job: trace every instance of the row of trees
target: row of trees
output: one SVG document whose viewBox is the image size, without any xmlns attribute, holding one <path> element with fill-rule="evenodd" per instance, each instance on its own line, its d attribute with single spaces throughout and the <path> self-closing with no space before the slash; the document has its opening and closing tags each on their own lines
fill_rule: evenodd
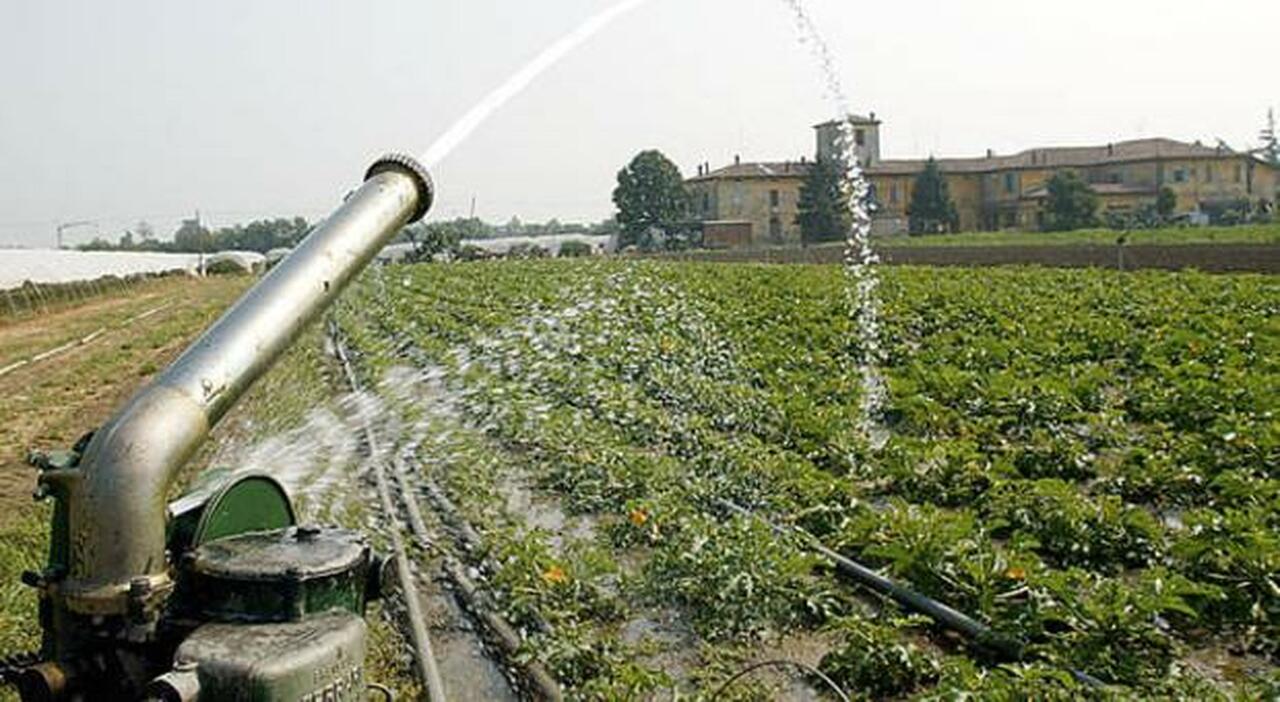
<svg viewBox="0 0 1280 702">
<path fill-rule="evenodd" d="M 238 225 L 211 230 L 195 219 L 185 220 L 174 233 L 171 240 L 159 240 L 152 225 L 143 221 L 126 231 L 114 242 L 99 238 L 77 247 L 82 250 L 97 251 L 140 251 L 174 253 L 193 253 L 229 250 L 265 252 L 278 248 L 289 248 L 295 245 L 310 231 L 311 225 L 303 217 L 257 220 L 245 225 Z"/>
<path fill-rule="evenodd" d="M 458 219 L 418 223 L 404 229 L 392 242 L 414 244 L 414 259 L 427 260 L 439 254 L 462 255 L 466 241 L 484 240 L 505 237 L 528 237 L 533 238 L 563 234 L 582 234 L 594 236 L 609 236 L 618 232 L 619 226 L 615 219 L 609 219 L 589 225 L 575 224 L 564 224 L 554 218 L 543 224 L 523 224 L 516 218 L 504 225 L 489 224 L 478 218 L 456 218 Z M 577 251 L 576 247 L 570 246 L 570 250 Z"/>
<path fill-rule="evenodd" d="M 143 220 L 113 241 L 99 238 L 78 247 L 82 250 L 101 251 L 135 251 L 177 253 L 193 253 L 235 250 L 265 253 L 273 249 L 295 247 L 310 230 L 312 225 L 303 217 L 260 220 L 245 224 L 211 230 L 194 219 L 184 221 L 169 240 L 158 240 L 153 226 Z M 415 243 L 427 254 L 458 250 L 461 241 L 512 236 L 535 237 L 554 234 L 575 233 L 598 235 L 608 235 L 618 231 L 618 223 L 612 219 L 590 225 L 563 223 L 553 219 L 545 223 L 523 223 L 515 217 L 505 225 L 489 224 L 477 218 L 460 218 L 452 220 L 415 224 L 397 235 L 395 243 Z"/>
<path fill-rule="evenodd" d="M 800 189 L 798 222 L 804 243 L 812 243 L 843 238 L 851 225 L 847 201 L 841 182 L 842 168 L 838 162 L 830 159 L 817 158 Z M 915 180 L 911 201 L 908 206 L 909 230 L 912 235 L 934 234 L 958 231 L 960 224 L 958 211 L 950 195 L 949 187 L 935 159 L 931 158 Z M 873 211 L 877 208 L 876 194 L 873 189 L 864 205 Z"/>
<path fill-rule="evenodd" d="M 850 226 L 848 213 L 840 181 L 840 168 L 829 160 L 819 159 L 807 176 L 800 193 L 798 222 L 805 242 L 813 242 L 842 237 Z M 935 158 L 930 158 L 921 172 L 915 178 L 910 201 L 907 208 L 909 233 L 915 236 L 958 232 L 961 226 L 958 209 L 950 193 L 948 183 Z M 1053 176 L 1047 183 L 1048 195 L 1044 225 L 1047 230 L 1072 230 L 1098 226 L 1098 198 L 1090 187 L 1073 172 L 1063 172 Z M 1176 202 L 1172 191 L 1161 191 L 1158 207 L 1160 214 L 1166 217 L 1171 214 Z M 876 206 L 876 193 L 872 192 L 866 206 L 874 210 Z"/>
<path fill-rule="evenodd" d="M 680 249 L 700 244 L 701 227 L 692 214 L 692 199 L 678 166 L 657 149 L 640 152 L 618 174 L 612 199 L 618 210 L 614 218 L 595 224 L 563 223 L 555 219 L 542 223 L 525 223 L 515 217 L 504 225 L 489 224 L 475 217 L 418 224 L 403 231 L 397 241 L 415 244 L 421 257 L 459 250 L 462 241 L 517 236 L 533 237 L 567 233 L 619 236 L 619 247 Z M 231 249 L 263 252 L 296 245 L 312 226 L 303 218 L 263 220 L 210 231 L 197 220 L 185 220 L 169 242 L 157 239 L 153 227 L 144 220 L 113 242 L 99 238 L 79 248 L 87 250 L 123 250 L 169 252 L 195 252 Z M 805 244 L 843 238 L 851 224 L 841 179 L 843 170 L 839 162 L 822 158 L 815 160 L 800 189 L 797 221 Z M 930 158 L 916 178 L 907 211 L 911 235 L 938 234 L 959 231 L 960 219 L 947 182 L 935 159 Z M 1055 174 L 1047 183 L 1047 198 L 1042 225 L 1047 230 L 1061 231 L 1100 226 L 1097 195 L 1073 171 Z M 1173 192 L 1166 187 L 1152 206 L 1126 219 L 1124 226 L 1167 223 L 1177 203 Z M 1221 219 L 1253 217 L 1251 203 L 1242 208 L 1227 208 Z M 1279 151 L 1273 127 L 1265 134 L 1273 156 Z M 874 211 L 877 193 L 871 192 L 865 205 Z"/>
</svg>

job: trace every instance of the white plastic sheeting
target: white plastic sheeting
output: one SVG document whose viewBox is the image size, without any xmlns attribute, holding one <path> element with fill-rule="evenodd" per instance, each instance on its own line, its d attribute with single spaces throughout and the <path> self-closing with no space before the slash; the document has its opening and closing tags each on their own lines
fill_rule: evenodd
<svg viewBox="0 0 1280 702">
<path fill-rule="evenodd" d="M 21 286 L 26 281 L 37 283 L 59 283 L 94 279 L 108 275 L 124 276 L 146 273 L 158 273 L 176 270 L 195 272 L 199 269 L 201 256 L 197 254 L 179 254 L 128 252 L 90 252 L 44 249 L 0 249 L 0 290 Z M 235 260 L 248 270 L 260 265 L 265 258 L 254 252 L 221 252 L 204 257 L 207 263 L 223 258 Z"/>
</svg>

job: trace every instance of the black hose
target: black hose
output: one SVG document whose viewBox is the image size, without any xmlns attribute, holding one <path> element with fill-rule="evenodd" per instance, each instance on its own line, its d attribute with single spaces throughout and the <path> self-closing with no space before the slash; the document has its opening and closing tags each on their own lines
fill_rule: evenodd
<svg viewBox="0 0 1280 702">
<path fill-rule="evenodd" d="M 908 609 L 926 615 L 938 623 L 967 637 L 984 649 L 1008 661 L 1023 661 L 1026 656 L 1026 645 L 1016 638 L 995 631 L 986 625 L 944 604 L 903 586 L 865 566 L 850 559 L 825 546 L 813 535 L 798 527 L 784 527 L 728 500 L 715 497 L 714 502 L 723 508 L 761 523 L 781 535 L 789 533 L 800 536 L 808 549 L 830 560 L 837 570 L 865 586 L 894 600 Z M 1078 682 L 1097 688 L 1105 687 L 1105 683 L 1092 675 L 1069 667 L 1068 671 Z"/>
<path fill-rule="evenodd" d="M 828 548 L 807 532 L 795 527 L 785 528 L 727 500 L 715 499 L 716 503 L 733 512 L 758 521 L 780 534 L 792 533 L 803 537 L 806 547 L 831 561 L 838 571 L 871 589 L 889 597 L 910 610 L 924 614 L 945 627 L 963 634 L 985 648 L 1007 660 L 1021 660 L 1024 654 L 1024 645 L 1015 639 L 998 633 L 980 622 L 946 605 L 900 585 L 888 578 Z"/>
</svg>

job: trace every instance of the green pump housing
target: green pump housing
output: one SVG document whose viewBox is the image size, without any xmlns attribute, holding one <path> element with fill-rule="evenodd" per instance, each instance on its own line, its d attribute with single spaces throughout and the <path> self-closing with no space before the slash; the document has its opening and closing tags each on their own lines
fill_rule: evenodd
<svg viewBox="0 0 1280 702">
<path fill-rule="evenodd" d="M 24 700 L 71 699 L 137 699 L 191 702 L 198 699 L 262 701 L 289 700 L 364 700 L 366 687 L 363 664 L 367 635 L 364 617 L 367 604 L 380 595 L 382 564 L 361 534 L 350 530 L 296 525 L 295 511 L 284 486 L 266 474 L 211 471 L 186 495 L 170 504 L 166 544 L 178 567 L 175 589 L 160 616 L 159 639 L 134 651 L 143 665 L 155 666 L 154 675 L 142 690 L 98 688 L 92 693 L 79 687 L 75 668 L 58 670 L 47 665 L 31 667 L 19 677 L 18 686 Z M 47 573 L 27 577 L 37 586 L 64 567 L 68 549 L 65 508 L 54 487 L 44 492 L 55 499 L 53 536 Z M 57 472 L 76 470 L 80 454 L 76 451 L 32 456 L 32 462 L 42 470 L 42 484 L 56 485 Z M 51 598 L 41 597 L 42 619 L 49 619 L 53 610 Z"/>
</svg>

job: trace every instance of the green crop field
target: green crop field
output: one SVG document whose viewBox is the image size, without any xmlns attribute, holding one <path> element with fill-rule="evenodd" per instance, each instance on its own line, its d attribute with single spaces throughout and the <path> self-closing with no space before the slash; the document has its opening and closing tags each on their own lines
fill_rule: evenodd
<svg viewBox="0 0 1280 702">
<path fill-rule="evenodd" d="M 882 285 L 888 443 L 872 446 L 857 429 L 861 379 L 850 361 L 860 345 L 849 319 L 841 270 L 830 267 L 542 261 L 396 267 L 369 278 L 348 296 L 337 317 L 367 379 L 404 390 L 393 394 L 422 431 L 412 448 L 424 473 L 441 484 L 485 540 L 481 553 L 452 548 L 476 568 L 508 617 L 526 634 L 526 657 L 543 661 L 576 699 L 708 698 L 749 663 L 778 657 L 813 664 L 860 698 L 1077 699 L 1087 692 L 1068 670 L 1094 675 L 1120 698 L 1257 699 L 1280 694 L 1275 664 L 1280 641 L 1280 282 L 1275 277 L 1018 269 L 890 269 Z M 723 498 L 810 533 L 822 542 L 1027 643 L 1024 660 L 1001 662 L 838 577 L 795 536 L 722 509 Z M 788 677 L 776 672 L 752 676 L 715 699 L 771 699 Z M 431 383 L 404 384 L 406 366 Z"/>
</svg>

